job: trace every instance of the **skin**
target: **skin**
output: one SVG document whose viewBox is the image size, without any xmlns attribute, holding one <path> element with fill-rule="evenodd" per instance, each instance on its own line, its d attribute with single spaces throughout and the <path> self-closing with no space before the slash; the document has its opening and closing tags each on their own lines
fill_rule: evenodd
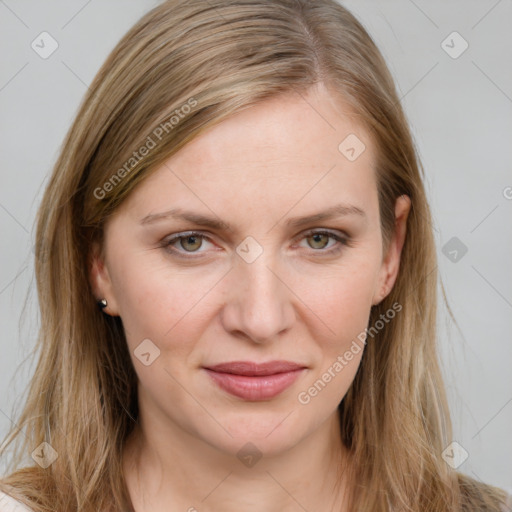
<svg viewBox="0 0 512 512">
<path fill-rule="evenodd" d="M 387 254 L 383 253 L 373 147 L 368 134 L 350 119 L 346 105 L 321 84 L 302 96 L 292 92 L 263 102 L 220 123 L 189 143 L 139 186 L 105 224 L 105 247 L 92 247 L 91 283 L 96 297 L 109 301 L 104 313 L 121 316 L 138 380 L 140 423 L 126 445 L 124 463 L 127 485 L 136 511 L 280 511 L 345 509 L 344 496 L 349 484 L 342 471 L 348 459 L 340 440 L 337 408 L 352 383 L 364 350 L 360 350 L 308 404 L 299 403 L 298 395 L 317 381 L 368 325 L 370 309 L 389 293 L 397 276 L 410 200 L 404 195 L 395 202 L 396 227 Z M 292 386 L 276 397 L 265 401 L 246 401 L 222 391 L 201 367 L 234 360 L 261 362 L 280 359 L 298 362 L 307 367 Z M 142 226 L 141 218 L 173 208 L 181 208 L 228 222 L 233 228 L 228 231 L 170 218 Z M 341 203 L 359 207 L 365 215 L 350 214 L 295 227 L 285 225 L 288 218 L 309 216 Z M 348 134 L 356 134 L 367 149 L 352 163 L 337 148 Z M 147 367 L 133 353 L 143 339 L 150 339 L 160 350 L 159 356 Z M 250 235 L 264 251 L 252 264 L 240 257 L 235 249 Z M 236 453 L 250 441 L 262 457 L 252 468 L 242 464 Z M 207 238 L 176 240 L 171 247 L 192 260 L 174 255 L 165 244 L 171 235 L 195 230 Z M 311 236 L 310 229 L 349 236 L 349 246 L 327 236 Z M 333 246 L 340 251 L 327 254 Z"/>
</svg>

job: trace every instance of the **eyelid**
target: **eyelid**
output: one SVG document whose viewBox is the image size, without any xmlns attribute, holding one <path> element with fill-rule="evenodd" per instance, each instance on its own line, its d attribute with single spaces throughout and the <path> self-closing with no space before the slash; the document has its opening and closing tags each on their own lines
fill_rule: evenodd
<svg viewBox="0 0 512 512">
<path fill-rule="evenodd" d="M 303 239 L 316 234 L 325 234 L 330 236 L 336 239 L 344 240 L 349 240 L 350 236 L 346 233 L 342 231 L 336 230 L 331 230 L 327 228 L 312 228 L 301 233 L 295 237 L 294 241 L 302 240 Z"/>
</svg>

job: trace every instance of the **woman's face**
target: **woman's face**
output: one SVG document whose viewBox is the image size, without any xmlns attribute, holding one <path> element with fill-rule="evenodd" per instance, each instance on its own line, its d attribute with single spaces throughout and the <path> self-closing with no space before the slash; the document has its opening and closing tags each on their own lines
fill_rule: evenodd
<svg viewBox="0 0 512 512">
<path fill-rule="evenodd" d="M 232 455 L 249 441 L 266 454 L 282 452 L 333 423 L 338 406 L 353 381 L 363 352 L 361 339 L 368 322 L 370 308 L 388 294 L 396 276 L 408 205 L 405 198 L 396 202 L 397 232 L 388 254 L 383 254 L 373 150 L 368 134 L 348 119 L 340 101 L 336 102 L 326 89 L 319 87 L 302 96 L 292 93 L 263 102 L 217 125 L 185 146 L 137 188 L 105 225 L 104 257 L 95 256 L 92 274 L 96 296 L 109 300 L 105 313 L 121 316 L 132 361 L 139 379 L 139 400 L 143 425 L 169 435 L 191 436 Z M 259 364 L 288 361 L 292 366 Z"/>
</svg>

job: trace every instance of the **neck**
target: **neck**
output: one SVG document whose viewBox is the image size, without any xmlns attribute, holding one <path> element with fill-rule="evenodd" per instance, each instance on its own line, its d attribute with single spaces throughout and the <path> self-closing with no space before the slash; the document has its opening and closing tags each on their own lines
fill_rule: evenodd
<svg viewBox="0 0 512 512">
<path fill-rule="evenodd" d="M 221 510 L 227 512 L 243 510 L 249 512 L 289 512 L 301 509 L 314 510 L 345 511 L 346 482 L 348 455 L 341 442 L 338 411 L 312 434 L 287 451 L 271 457 L 263 457 L 254 463 L 250 448 L 247 457 L 238 458 L 223 452 L 173 425 L 163 424 L 149 430 L 142 414 L 139 423 L 126 442 L 123 464 L 127 486 L 136 512 L 150 509 L 154 512 L 166 511 L 170 509 L 191 512 L 211 512 Z"/>
</svg>

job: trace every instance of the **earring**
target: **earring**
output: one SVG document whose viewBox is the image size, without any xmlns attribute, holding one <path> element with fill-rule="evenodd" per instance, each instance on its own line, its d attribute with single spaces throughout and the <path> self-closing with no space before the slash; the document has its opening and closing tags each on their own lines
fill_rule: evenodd
<svg viewBox="0 0 512 512">
<path fill-rule="evenodd" d="M 107 308 L 107 301 L 106 299 L 102 299 L 98 301 L 97 302 L 98 306 L 102 311 L 106 306 Z"/>
</svg>

